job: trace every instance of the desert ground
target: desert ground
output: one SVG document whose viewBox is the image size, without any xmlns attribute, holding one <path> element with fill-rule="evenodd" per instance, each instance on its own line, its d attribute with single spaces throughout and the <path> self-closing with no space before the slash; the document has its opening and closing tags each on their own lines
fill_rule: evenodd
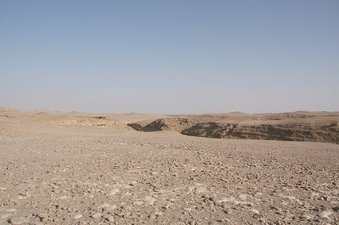
<svg viewBox="0 0 339 225">
<path fill-rule="evenodd" d="M 90 114 L 73 112 L 67 113 L 39 110 L 31 112 L 22 112 L 14 109 L 0 108 L 0 224 L 149 224 L 186 224 L 190 225 L 211 224 L 339 224 L 339 113 L 313 112 L 302 112 L 271 114 L 251 114 L 239 113 L 171 116 L 131 114 Z"/>
</svg>

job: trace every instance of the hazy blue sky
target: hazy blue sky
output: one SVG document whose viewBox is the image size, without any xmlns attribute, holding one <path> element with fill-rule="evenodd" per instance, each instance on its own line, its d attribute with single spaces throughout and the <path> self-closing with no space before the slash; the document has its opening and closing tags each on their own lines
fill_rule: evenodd
<svg viewBox="0 0 339 225">
<path fill-rule="evenodd" d="M 28 1 L 0 0 L 0 106 L 9 106 L 27 110 L 38 108 L 69 111 L 168 113 L 190 113 L 239 111 L 252 112 L 273 112 L 303 110 L 339 110 L 339 0 L 279 0 L 192 1 L 179 0 L 131 1 L 67 1 Z"/>
</svg>

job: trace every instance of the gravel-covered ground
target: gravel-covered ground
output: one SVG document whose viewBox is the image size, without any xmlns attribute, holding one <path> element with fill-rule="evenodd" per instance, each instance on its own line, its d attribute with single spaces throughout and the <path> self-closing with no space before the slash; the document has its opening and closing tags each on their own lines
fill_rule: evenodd
<svg viewBox="0 0 339 225">
<path fill-rule="evenodd" d="M 188 224 L 339 224 L 339 145 L 322 143 L 213 139 L 184 136 L 174 132 L 158 132 L 146 133 L 123 129 L 89 127 L 83 126 L 58 126 L 32 122 L 18 121 L 3 117 L 0 120 L 0 224 Z"/>
</svg>

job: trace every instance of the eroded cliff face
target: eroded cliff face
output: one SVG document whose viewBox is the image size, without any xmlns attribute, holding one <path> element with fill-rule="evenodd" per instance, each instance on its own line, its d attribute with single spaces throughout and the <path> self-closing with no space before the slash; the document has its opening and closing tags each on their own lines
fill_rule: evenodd
<svg viewBox="0 0 339 225">
<path fill-rule="evenodd" d="M 333 126 L 323 126 L 311 127 L 304 125 L 289 125 L 274 125 L 270 124 L 252 125 L 226 124 L 211 122 L 201 122 L 203 123 L 198 123 L 191 127 L 180 132 L 183 133 L 181 134 L 192 136 L 216 138 L 228 138 L 251 139 L 276 140 L 291 141 L 300 141 L 323 142 L 335 143 L 339 144 L 339 130 L 337 124 L 333 124 Z"/>
<path fill-rule="evenodd" d="M 177 131 L 184 135 L 213 138 L 248 139 L 271 140 L 296 141 L 322 142 L 335 143 L 339 144 L 339 116 L 335 113 L 320 113 L 316 114 L 304 113 L 287 113 L 283 114 L 253 115 L 232 115 L 228 114 L 222 115 L 208 115 L 196 116 L 196 115 L 184 117 L 175 116 L 166 118 L 160 118 L 146 124 L 132 123 L 127 125 L 138 131 L 152 132 L 153 131 Z"/>
</svg>

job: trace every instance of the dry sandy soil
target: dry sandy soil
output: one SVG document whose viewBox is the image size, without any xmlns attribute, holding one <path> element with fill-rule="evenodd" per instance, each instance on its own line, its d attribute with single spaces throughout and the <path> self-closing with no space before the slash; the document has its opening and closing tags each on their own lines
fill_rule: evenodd
<svg viewBox="0 0 339 225">
<path fill-rule="evenodd" d="M 147 132 L 137 132 L 126 124 L 137 123 L 143 128 L 160 116 L 155 116 L 132 114 L 109 114 L 93 115 L 76 113 L 44 112 L 25 113 L 3 108 L 0 111 L 0 224 L 191 224 L 339 224 L 339 145 L 330 143 L 274 141 L 270 140 L 220 139 L 187 136 L 175 131 Z M 232 119 L 251 124 L 266 116 L 243 117 L 238 114 Z M 176 123 L 175 128 L 181 130 L 185 129 L 197 122 L 201 122 L 201 118 L 189 118 L 190 122 Z M 201 116 L 208 121 L 217 120 L 215 115 Z M 313 118 L 305 118 L 310 122 L 324 120 Z M 331 114 L 332 125 L 338 116 Z M 165 117 L 177 121 L 177 117 Z"/>
</svg>

